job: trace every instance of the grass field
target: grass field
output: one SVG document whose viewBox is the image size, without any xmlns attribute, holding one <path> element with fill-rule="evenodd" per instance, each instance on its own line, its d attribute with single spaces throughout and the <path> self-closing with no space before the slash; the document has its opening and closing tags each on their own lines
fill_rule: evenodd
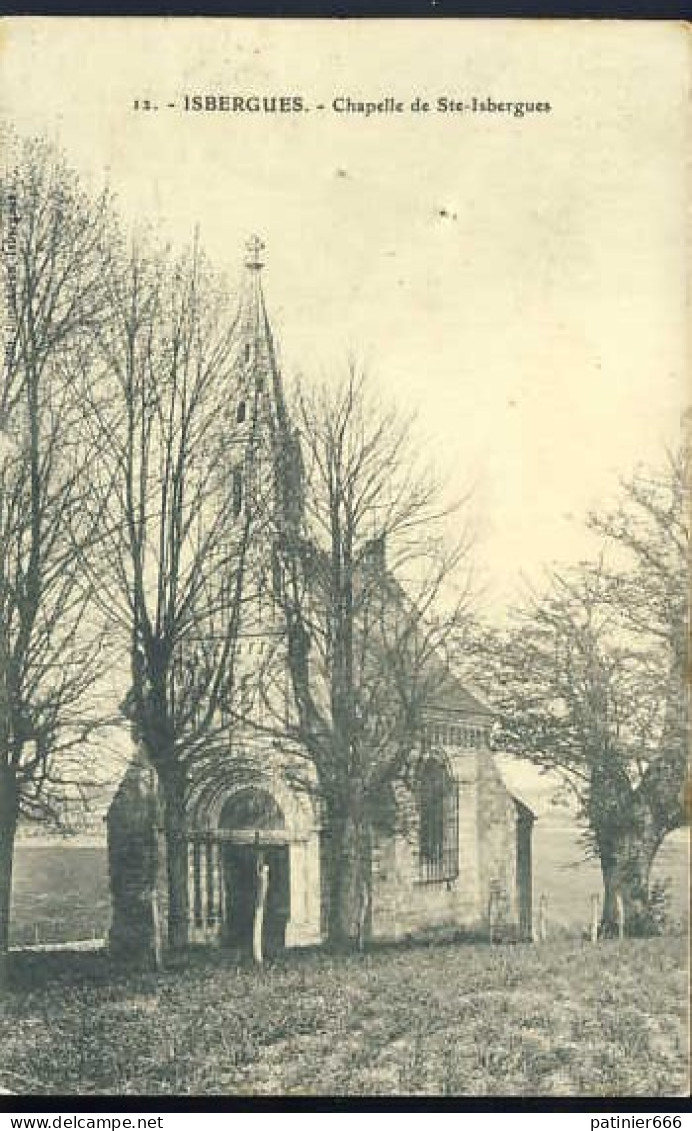
<svg viewBox="0 0 692 1131">
<path fill-rule="evenodd" d="M 222 955 L 191 955 L 186 967 L 155 975 L 117 973 L 103 954 L 14 955 L 15 986 L 0 1006 L 0 1084 L 20 1092 L 74 1094 L 263 1094 L 636 1095 L 679 1095 L 687 1092 L 687 945 L 682 937 L 592 945 L 576 942 L 498 947 L 453 945 L 385 950 L 337 961 L 323 954 L 294 955 L 263 970 L 234 966 Z"/>
<path fill-rule="evenodd" d="M 26 840 L 19 843 L 16 856 L 13 908 L 12 941 L 16 944 L 61 942 L 104 937 L 108 928 L 110 912 L 105 844 Z M 547 897 L 549 924 L 556 935 L 580 935 L 589 921 L 591 895 L 601 890 L 600 870 L 594 861 L 584 861 L 576 827 L 538 820 L 534 835 L 534 889 L 536 900 L 542 893 Z M 686 920 L 689 898 L 688 833 L 683 830 L 669 838 L 661 848 L 654 869 L 654 877 L 671 879 L 671 924 L 677 928 Z"/>
<path fill-rule="evenodd" d="M 12 907 L 11 942 L 15 944 L 68 942 L 80 939 L 103 938 L 107 932 L 110 914 L 106 849 L 104 844 L 80 844 L 56 839 L 37 842 L 30 839 L 19 843 L 15 855 Z"/>
<path fill-rule="evenodd" d="M 578 831 L 574 825 L 555 824 L 546 819 L 536 822 L 533 844 L 534 891 L 536 902 L 542 893 L 547 897 L 548 917 L 554 934 L 572 935 L 585 929 L 589 921 L 591 895 L 602 893 L 602 879 L 598 862 L 593 859 L 586 860 Z M 651 881 L 666 881 L 669 890 L 668 917 L 670 930 L 685 931 L 689 920 L 690 892 L 690 834 L 688 829 L 682 829 L 667 837 L 659 850 L 651 874 Z"/>
</svg>

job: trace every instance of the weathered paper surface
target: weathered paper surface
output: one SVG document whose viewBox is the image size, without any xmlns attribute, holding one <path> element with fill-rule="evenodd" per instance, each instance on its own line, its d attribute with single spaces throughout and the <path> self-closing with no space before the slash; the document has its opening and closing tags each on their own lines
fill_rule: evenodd
<svg viewBox="0 0 692 1131">
<path fill-rule="evenodd" d="M 352 350 L 368 358 L 384 389 L 415 411 L 451 476 L 474 480 L 486 502 L 488 571 L 501 588 L 512 584 L 518 570 L 579 552 L 578 518 L 638 458 L 644 458 L 677 429 L 685 388 L 689 327 L 686 299 L 689 132 L 689 46 L 682 25 L 648 23 L 407 21 L 25 20 L 4 21 L 0 106 L 19 131 L 47 134 L 95 185 L 108 178 L 128 219 L 159 223 L 173 240 L 187 240 L 195 228 L 235 281 L 246 233 L 258 229 L 268 245 L 267 289 L 287 370 L 318 371 Z M 185 110 L 185 100 L 253 99 L 297 99 L 303 110 Z M 550 111 L 437 111 L 439 98 L 460 103 L 549 103 Z M 335 99 L 386 105 L 370 115 L 332 108 Z"/>
<path fill-rule="evenodd" d="M 287 380 L 340 372 L 350 353 L 364 361 L 388 398 L 416 417 L 420 433 L 454 492 L 473 488 L 486 604 L 499 608 L 515 596 L 522 577 L 537 581 L 545 564 L 577 561 L 593 549 L 582 519 L 590 509 L 613 500 L 621 477 L 677 442 L 689 392 L 690 51 L 686 29 L 673 23 L 466 21 L 311 21 L 13 18 L 0 25 L 0 117 L 21 135 L 40 135 L 57 144 L 90 189 L 109 183 L 127 224 L 154 227 L 175 244 L 189 242 L 195 230 L 214 261 L 235 284 L 247 235 L 257 231 L 267 244 L 265 290 Z M 540 811 L 547 797 L 544 780 L 523 766 L 508 771 Z"/>
</svg>

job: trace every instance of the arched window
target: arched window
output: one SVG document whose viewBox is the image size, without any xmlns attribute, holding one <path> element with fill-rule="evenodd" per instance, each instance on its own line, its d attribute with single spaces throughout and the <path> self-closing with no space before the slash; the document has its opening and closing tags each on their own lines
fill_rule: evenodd
<svg viewBox="0 0 692 1131">
<path fill-rule="evenodd" d="M 457 785 L 442 762 L 435 758 L 429 758 L 424 762 L 419 775 L 419 868 L 421 882 L 436 882 L 454 879 L 458 874 L 458 792 Z"/>
<path fill-rule="evenodd" d="M 249 829 L 276 830 L 285 828 L 284 814 L 273 796 L 265 789 L 254 787 L 247 787 L 232 795 L 224 804 L 219 821 L 220 827 L 227 830 L 245 830 Z"/>
<path fill-rule="evenodd" d="M 245 400 L 241 400 L 237 406 L 236 417 L 236 423 L 241 424 L 246 420 L 246 404 Z"/>
<path fill-rule="evenodd" d="M 243 503 L 243 493 L 242 470 L 240 467 L 234 467 L 232 474 L 232 499 L 233 515 L 236 519 L 241 514 Z"/>
</svg>

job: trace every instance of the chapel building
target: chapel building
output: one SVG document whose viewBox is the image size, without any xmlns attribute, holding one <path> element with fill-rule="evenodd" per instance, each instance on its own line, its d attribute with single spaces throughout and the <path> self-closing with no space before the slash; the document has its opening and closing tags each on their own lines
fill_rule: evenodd
<svg viewBox="0 0 692 1131">
<path fill-rule="evenodd" d="M 302 521 L 302 470 L 299 440 L 288 417 L 282 380 L 262 287 L 262 244 L 255 239 L 248 246 L 233 385 L 228 391 L 228 466 L 222 468 L 237 519 L 250 507 L 257 518 L 252 544 L 252 590 L 244 603 L 238 648 L 238 680 L 245 724 L 229 726 L 228 756 L 195 780 L 189 795 L 186 829 L 189 867 L 189 942 L 251 950 L 259 863 L 269 866 L 263 944 L 268 955 L 293 947 L 317 946 L 325 940 L 328 913 L 325 850 L 328 831 L 316 791 L 296 786 L 299 768 L 304 776 L 306 759 L 276 733 L 275 722 L 283 717 L 288 730 L 293 709 L 279 606 L 273 596 L 279 567 L 273 542 L 277 507 L 283 523 L 298 530 Z M 395 804 L 407 809 L 407 819 L 375 832 L 366 937 L 370 943 L 440 937 L 530 939 L 532 930 L 532 811 L 507 788 L 488 744 L 493 718 L 489 709 L 440 662 L 439 678 L 425 706 L 420 765 L 414 784 L 394 789 Z M 114 952 L 134 952 L 153 912 L 165 934 L 166 915 L 165 867 L 161 867 L 162 835 L 153 772 L 138 749 L 113 800 L 107 819 L 111 868 L 112 920 L 110 943 Z"/>
</svg>

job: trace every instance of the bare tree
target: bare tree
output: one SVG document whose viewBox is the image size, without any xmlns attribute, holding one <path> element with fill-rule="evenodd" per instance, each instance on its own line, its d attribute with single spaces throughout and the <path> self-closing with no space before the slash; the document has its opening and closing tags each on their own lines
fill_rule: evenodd
<svg viewBox="0 0 692 1131">
<path fill-rule="evenodd" d="M 247 598 L 246 558 L 253 527 L 253 514 L 237 506 L 230 488 L 228 395 L 235 357 L 234 325 L 223 286 L 214 279 L 197 245 L 176 261 L 141 242 L 110 257 L 104 268 L 111 317 L 99 339 L 95 382 L 86 391 L 92 424 L 105 455 L 92 479 L 91 510 L 101 517 L 103 561 L 99 600 L 131 658 L 126 706 L 136 737 L 155 770 L 162 799 L 167 868 L 169 946 L 179 949 L 188 939 L 188 874 L 185 806 L 194 776 L 222 753 L 228 754 L 228 722 L 233 703 L 235 648 L 242 601 Z M 93 372 L 93 361 L 84 364 L 87 378 Z"/>
<path fill-rule="evenodd" d="M 629 934 L 649 933 L 654 927 L 649 900 L 649 874 L 655 855 L 666 834 L 680 826 L 685 819 L 683 793 L 687 770 L 687 700 L 684 682 L 687 648 L 687 561 L 686 456 L 684 451 L 671 458 L 661 475 L 641 472 L 623 485 L 622 504 L 613 514 L 592 518 L 593 527 L 605 536 L 604 554 L 597 562 L 559 573 L 553 570 L 543 591 L 532 595 L 515 614 L 515 626 L 507 632 L 489 633 L 484 642 L 487 690 L 501 717 L 498 745 L 526 756 L 545 769 L 555 771 L 573 795 L 587 827 L 587 843 L 600 862 L 605 887 L 601 931 L 608 936 L 617 932 L 617 896 L 622 897 Z"/>
<path fill-rule="evenodd" d="M 689 775 L 689 439 L 689 412 L 683 420 L 683 439 L 677 450 L 667 451 L 660 467 L 640 470 L 623 484 L 620 505 L 611 513 L 591 515 L 590 526 L 602 535 L 611 551 L 606 580 L 608 605 L 619 615 L 645 670 L 636 700 L 639 711 L 647 709 L 652 721 L 649 741 L 641 743 L 633 819 L 626 823 L 622 836 L 608 839 L 599 846 L 606 889 L 604 924 L 612 930 L 615 917 L 611 892 L 619 887 L 626 892 L 629 882 L 640 886 L 647 896 L 639 918 L 649 927 L 648 880 L 651 862 L 664 836 L 686 821 L 684 791 Z"/>
<path fill-rule="evenodd" d="M 89 737 L 100 720 L 92 694 L 101 670 L 101 640 L 95 619 L 91 615 L 90 590 L 78 565 L 92 542 L 94 530 L 83 523 L 83 500 L 95 452 L 82 448 L 81 407 L 73 392 L 74 355 L 95 332 L 104 314 L 104 296 L 100 272 L 100 250 L 112 224 L 107 194 L 92 202 L 59 156 L 41 142 L 21 143 L 5 136 L 5 164 L 0 192 L 6 334 L 3 385 L 0 391 L 0 422 L 4 433 L 0 469 L 0 957 L 7 951 L 14 842 L 19 818 L 59 820 L 67 796 L 80 789 L 74 763 L 81 762 L 82 779 Z"/>
<path fill-rule="evenodd" d="M 288 663 L 296 709 L 287 729 L 314 773 L 305 779 L 315 791 L 323 811 L 328 848 L 328 938 L 334 948 L 349 948 L 361 942 L 370 893 L 372 836 L 395 811 L 393 788 L 410 777 L 420 754 L 422 712 L 433 686 L 445 678 L 447 649 L 467 625 L 469 531 L 450 548 L 444 545 L 445 514 L 433 478 L 420 469 L 413 453 L 410 424 L 379 406 L 354 368 L 334 392 L 326 388 L 299 396 L 296 408 L 304 467 L 304 522 L 284 522 L 278 540 L 280 563 L 279 599 L 286 624 Z"/>
</svg>

